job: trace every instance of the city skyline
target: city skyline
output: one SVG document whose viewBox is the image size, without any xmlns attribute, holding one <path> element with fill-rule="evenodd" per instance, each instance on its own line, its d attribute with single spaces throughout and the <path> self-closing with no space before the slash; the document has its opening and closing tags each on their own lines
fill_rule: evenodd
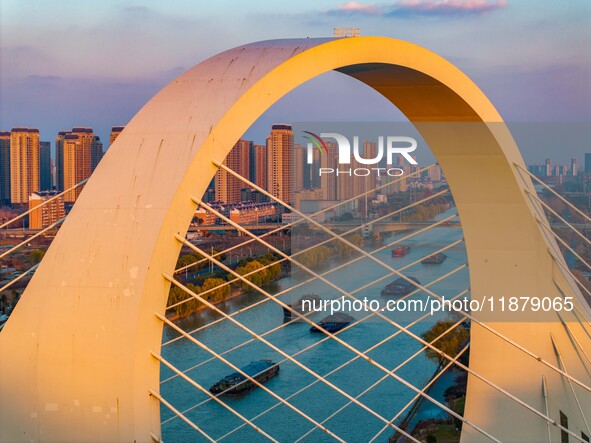
<svg viewBox="0 0 591 443">
<path fill-rule="evenodd" d="M 588 130 L 591 131 L 591 122 L 553 122 L 549 124 L 555 128 L 548 128 L 548 123 L 540 122 L 525 122 L 507 123 L 521 150 L 525 148 L 536 151 L 533 155 L 522 152 L 527 165 L 539 164 L 549 159 L 554 163 L 569 163 L 575 157 L 580 165 L 584 165 L 586 156 L 591 149 L 591 143 L 587 140 Z M 50 136 L 45 136 L 37 127 L 28 125 L 18 125 L 13 128 L 0 128 L 0 133 L 9 135 L 12 129 L 24 128 L 38 130 L 40 134 L 40 143 L 50 143 L 50 158 L 54 164 L 57 160 L 56 140 L 60 135 L 72 131 L 63 129 Z M 91 128 L 103 146 L 103 154 L 107 152 L 110 146 L 125 127 L 118 125 L 109 127 L 108 136 L 100 136 L 92 124 L 70 126 L 76 128 Z M 247 140 L 254 143 L 255 148 L 266 149 L 265 142 L 273 125 L 278 124 L 284 124 L 291 125 L 291 123 L 279 123 L 273 122 L 266 128 L 260 127 L 261 135 L 255 138 L 250 130 L 237 140 Z M 420 145 L 417 151 L 418 162 L 433 161 L 433 157 L 429 147 Z M 554 149 L 559 139 L 568 133 L 567 137 L 562 138 L 569 140 L 567 149 Z M 535 125 L 542 133 L 534 133 L 531 129 L 531 125 Z M 552 135 L 548 140 L 544 140 L 544 136 Z M 101 142 L 108 139 L 108 144 Z M 370 140 L 362 140 L 366 142 Z"/>
<path fill-rule="evenodd" d="M 336 200 L 345 199 L 352 190 L 370 189 L 366 179 L 353 183 L 339 181 L 333 176 L 318 174 L 318 168 L 338 168 L 336 161 L 336 144 L 326 140 L 327 155 L 320 156 L 317 151 L 313 150 L 313 165 L 308 165 L 305 160 L 305 148 L 299 144 L 294 144 L 294 135 L 291 126 L 283 123 L 272 125 L 265 145 L 258 145 L 253 140 L 239 139 L 224 161 L 225 165 L 264 189 L 276 194 L 281 193 L 287 198 L 302 190 L 322 190 L 323 194 L 319 199 Z M 10 162 L 11 138 L 18 141 L 20 136 L 34 135 L 35 139 L 28 148 L 27 155 L 33 157 L 31 169 L 37 177 L 38 186 L 29 186 L 31 192 L 55 190 L 61 191 L 73 187 L 84 179 L 89 178 L 104 154 L 102 143 L 91 127 L 75 127 L 68 131 L 60 131 L 56 137 L 54 156 L 50 151 L 50 142 L 40 140 L 38 128 L 19 127 L 9 131 L 0 131 L 0 167 L 3 181 L 0 185 L 0 203 L 10 203 L 10 181 L 22 180 L 9 172 L 21 166 Z M 541 162 L 527 162 L 528 169 L 538 177 L 548 179 L 549 183 L 558 184 L 567 176 L 572 183 L 573 178 L 588 176 L 591 170 L 591 152 L 585 152 L 582 163 L 575 156 L 564 162 L 548 158 Z M 209 201 L 235 203 L 243 201 L 260 201 L 259 192 L 252 189 L 246 195 L 243 191 L 250 187 L 220 168 L 211 184 L 212 193 L 204 197 Z M 366 158 L 375 158 L 376 143 L 364 139 L 362 155 Z M 80 193 L 81 187 L 66 194 L 65 201 L 72 204 Z M 114 126 L 110 134 L 110 143 L 113 143 L 124 127 Z M 20 150 L 20 143 L 15 143 L 12 150 L 16 152 Z M 276 177 L 275 183 L 268 177 Z M 19 203 L 26 203 L 23 197 Z M 403 166 L 399 163 L 393 166 Z"/>
</svg>

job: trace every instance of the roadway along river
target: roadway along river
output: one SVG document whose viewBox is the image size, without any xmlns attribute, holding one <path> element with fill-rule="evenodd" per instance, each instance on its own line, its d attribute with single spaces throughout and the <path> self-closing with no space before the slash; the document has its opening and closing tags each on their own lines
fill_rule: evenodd
<svg viewBox="0 0 591 443">
<path fill-rule="evenodd" d="M 177 377 L 161 384 L 161 394 L 178 409 L 186 412 L 186 416 L 214 439 L 229 442 L 261 442 L 267 439 L 247 425 L 235 430 L 244 422 L 185 381 Z M 212 356 L 184 338 L 166 345 L 162 351 L 164 357 L 183 370 L 196 366 L 187 375 L 207 389 L 221 378 L 233 371 L 224 363 L 215 359 L 203 364 Z M 292 442 L 311 431 L 302 441 L 311 442 L 336 441 L 285 405 L 280 405 L 254 422 L 280 442 Z M 352 403 L 325 423 L 328 428 L 347 442 L 367 442 L 385 425 L 383 421 L 358 405 Z M 413 391 L 392 377 L 388 377 L 358 399 L 361 403 L 390 421 L 414 395 Z M 350 401 L 321 381 L 288 400 L 291 404 L 320 423 Z M 411 246 L 411 252 L 403 258 L 392 258 L 388 247 L 376 256 L 397 269 L 463 237 L 460 229 L 443 227 L 434 229 L 403 243 Z M 333 384 L 354 397 L 384 376 L 384 372 L 362 359 L 358 359 L 326 378 Z M 297 356 L 297 360 L 322 376 L 355 357 L 354 353 L 330 339 Z M 396 327 L 373 315 L 338 335 L 361 352 L 397 331 Z M 388 270 L 364 257 L 351 266 L 330 274 L 327 278 L 347 291 L 352 291 L 387 274 Z M 229 321 L 225 320 L 193 334 L 195 338 L 217 352 L 222 353 L 248 340 L 252 337 Z M 308 323 L 298 322 L 279 329 L 266 336 L 269 341 L 290 355 L 320 341 L 324 335 L 310 333 Z M 379 364 L 391 369 L 420 349 L 421 345 L 407 334 L 401 334 L 367 354 Z M 313 376 L 291 362 L 282 362 L 279 374 L 264 385 L 284 399 L 315 381 Z M 268 301 L 234 317 L 259 335 L 283 324 L 282 308 L 273 301 Z M 423 285 L 466 263 L 465 246 L 461 243 L 446 252 L 448 259 L 440 265 L 416 264 L 404 273 L 418 278 Z M 224 402 L 251 420 L 279 402 L 261 389 L 256 389 L 239 398 L 223 398 Z M 165 442 L 185 442 L 206 441 L 203 437 L 177 417 L 169 421 L 173 415 L 166 407 L 162 407 L 163 437 Z M 253 360 L 268 359 L 279 362 L 285 358 L 264 344 L 256 341 L 224 355 L 234 364 L 242 368 Z M 396 373 L 420 389 L 434 373 L 436 364 L 426 358 L 423 352 Z M 430 287 L 436 293 L 450 299 L 469 286 L 468 273 L 465 269 Z M 306 293 L 315 293 L 326 299 L 338 298 L 340 294 L 325 283 L 317 281 L 280 298 L 288 304 Z M 209 310 L 178 322 L 184 329 L 190 331 L 209 323 L 221 316 Z M 234 312 L 264 298 L 261 294 L 246 294 L 226 302 L 222 308 L 227 313 Z M 383 304 L 389 298 L 380 296 L 381 289 L 397 277 L 388 278 L 356 294 L 357 298 L 376 299 Z M 418 335 L 430 328 L 434 320 L 446 316 L 441 314 L 433 320 L 421 321 L 410 328 Z M 387 317 L 406 324 L 422 314 L 404 315 L 388 313 Z M 276 292 L 294 285 L 292 279 L 283 279 L 272 290 Z M 163 342 L 176 337 L 177 333 L 167 328 L 164 332 Z M 167 380 L 174 373 L 163 366 L 160 379 Z M 376 441 L 386 442 L 393 431 L 388 428 Z M 366 312 L 351 313 L 358 321 L 370 314 Z M 311 318 L 317 322 L 328 314 L 314 313 Z M 336 267 L 339 263 L 332 262 L 321 271 Z M 412 296 L 423 299 L 428 297 L 422 292 Z M 385 240 L 391 242 L 396 236 Z"/>
</svg>

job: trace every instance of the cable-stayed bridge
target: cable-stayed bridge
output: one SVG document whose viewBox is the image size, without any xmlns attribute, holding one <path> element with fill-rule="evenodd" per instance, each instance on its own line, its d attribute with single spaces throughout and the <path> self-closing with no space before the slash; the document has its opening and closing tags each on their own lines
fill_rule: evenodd
<svg viewBox="0 0 591 443">
<path fill-rule="evenodd" d="M 383 440 L 394 432 L 410 441 L 418 441 L 399 420 L 419 397 L 462 423 L 462 441 L 586 441 L 591 434 L 591 349 L 590 310 L 584 296 L 591 294 L 566 265 L 560 247 L 570 251 L 586 267 L 586 260 L 553 230 L 546 213 L 589 245 L 590 241 L 576 226 L 586 226 L 591 219 L 572 205 L 581 222 L 570 223 L 539 198 L 513 138 L 489 100 L 463 73 L 441 57 L 410 43 L 375 36 L 338 39 L 302 39 L 261 42 L 232 49 L 204 61 L 168 85 L 142 109 L 119 136 L 91 178 L 69 216 L 32 235 L 38 237 L 64 223 L 41 263 L 26 274 L 35 274 L 0 335 L 2 395 L 0 402 L 0 436 L 3 441 L 162 441 L 162 430 L 172 422 L 182 422 L 191 433 L 171 440 L 215 441 L 240 435 L 241 441 L 285 441 L 284 432 L 289 431 L 296 441 L 349 441 L 354 428 L 372 429 L 371 441 Z M 445 173 L 460 216 L 463 235 L 402 265 L 384 259 L 380 252 L 457 221 L 457 213 L 408 232 L 372 250 L 358 246 L 347 236 L 366 226 L 378 224 L 410 208 L 402 208 L 378 218 L 339 230 L 299 211 L 222 163 L 231 148 L 252 122 L 282 96 L 305 81 L 333 69 L 364 82 L 396 105 L 421 132 Z M 319 325 L 286 303 L 281 296 L 313 282 L 322 283 L 334 295 L 355 301 L 377 284 L 398 277 L 416 288 L 404 297 L 424 296 L 441 301 L 437 285 L 462 272 L 469 272 L 469 283 L 450 296 L 482 301 L 489 296 L 533 296 L 572 302 L 572 309 L 553 308 L 530 317 L 519 310 L 504 312 L 459 310 L 457 320 L 431 341 L 413 328 L 430 314 L 421 314 L 409 322 L 400 322 L 378 309 L 335 333 L 320 326 L 321 338 L 298 349 L 278 342 L 274 334 L 287 332 L 291 322 L 254 327 L 242 315 L 268 304 L 289 310 L 293 318 L 310 326 Z M 307 276 L 275 292 L 255 282 L 255 272 L 242 274 L 219 259 L 224 251 L 210 252 L 189 242 L 185 235 L 197 207 L 203 208 Z M 216 170 L 221 169 L 301 218 L 262 234 L 237 224 L 201 199 Z M 330 270 L 309 266 L 303 258 L 308 248 L 288 254 L 267 241 L 272 233 L 304 222 L 325 234 L 324 242 L 339 242 L 355 254 Z M 429 382 L 419 385 L 408 368 L 428 350 L 441 358 L 443 368 L 456 366 L 469 374 L 465 409 L 463 415 L 428 393 Z M 210 363 L 240 374 L 272 402 L 255 413 L 210 392 L 201 368 Z M 252 345 L 274 356 L 275 361 L 306 377 L 304 383 L 280 392 L 242 369 L 233 352 Z M 229 280 L 198 293 L 175 276 L 175 263 L 183 246 L 227 272 Z M 192 330 L 168 319 L 166 302 L 172 286 L 216 313 L 217 318 Z M 405 273 L 430 255 L 451 250 L 463 244 L 467 257 L 441 275 L 419 283 Z M 207 294 L 234 282 L 259 294 L 261 299 L 236 312 L 224 312 Z M 363 260 L 382 270 L 383 276 L 348 287 L 330 275 Z M 438 341 L 464 323 L 470 322 L 470 363 L 461 362 L 466 345 L 451 354 L 437 347 Z M 347 334 L 374 321 L 387 326 L 389 333 L 362 348 Z M 345 360 L 326 371 L 307 355 L 326 343 L 336 347 Z M 369 401 L 372 394 L 383 392 L 385 383 L 394 383 L 396 392 L 407 395 L 399 408 Z M 414 344 L 414 349 L 395 363 L 373 352 L 382 348 L 394 349 L 405 340 Z M 167 357 L 165 351 L 178 342 L 195 361 L 182 367 Z M 207 333 L 222 324 L 233 332 L 226 347 L 207 341 Z M 348 383 L 338 382 L 335 376 L 356 364 L 364 368 Z M 232 425 L 221 431 L 211 426 L 217 414 L 232 417 Z M 364 423 L 337 420 L 349 408 L 355 408 Z M 294 426 L 265 420 L 279 410 Z M 317 409 L 327 392 L 339 399 L 329 408 Z M 1 259 L 21 248 L 30 238 L 1 253 Z M 300 398 L 321 388 L 322 393 L 303 403 Z M 176 335 L 162 342 L 162 328 Z M 175 397 L 166 388 L 178 382 Z M 203 413 L 214 403 L 216 413 Z"/>
</svg>

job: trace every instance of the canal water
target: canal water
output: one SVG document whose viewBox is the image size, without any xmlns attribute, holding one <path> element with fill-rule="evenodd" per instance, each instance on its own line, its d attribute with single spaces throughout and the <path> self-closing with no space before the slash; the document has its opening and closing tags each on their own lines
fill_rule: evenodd
<svg viewBox="0 0 591 443">
<path fill-rule="evenodd" d="M 373 413 L 350 401 L 344 395 L 313 376 L 258 340 L 239 347 L 253 337 L 227 320 L 205 327 L 221 317 L 218 313 L 206 310 L 177 323 L 186 331 L 201 329 L 193 334 L 196 339 L 240 368 L 255 360 L 269 359 L 280 363 L 280 374 L 266 382 L 265 386 L 284 399 L 289 397 L 289 403 L 318 422 L 326 421 L 324 425 L 346 442 L 368 442 L 385 424 L 376 414 L 389 421 L 414 397 L 415 392 L 390 376 L 379 382 L 386 373 L 360 357 L 327 377 L 329 382 L 353 397 L 357 397 L 373 384 L 380 383 L 357 399 Z M 267 440 L 233 414 L 179 377 L 169 379 L 175 373 L 162 366 L 161 395 L 214 439 L 229 442 L 259 442 Z M 280 442 L 294 442 L 307 433 L 302 442 L 328 442 L 336 440 L 317 428 L 309 421 L 261 389 L 256 389 L 239 398 L 222 398 L 224 402 L 262 428 Z M 234 318 L 259 335 L 278 328 L 264 337 L 287 354 L 293 355 L 321 341 L 325 335 L 310 333 L 309 325 L 303 322 L 292 323 L 280 328 L 284 321 L 281 306 L 268 300 L 253 308 L 237 314 Z M 162 347 L 163 356 L 206 389 L 234 370 L 187 339 L 180 338 Z M 395 268 L 411 263 L 461 238 L 462 233 L 460 228 L 442 227 L 433 229 L 403 243 L 411 247 L 410 254 L 392 259 L 389 248 L 377 253 L 377 257 Z M 355 312 L 356 324 L 338 336 L 362 353 L 399 330 L 394 325 L 368 312 Z M 356 354 L 331 338 L 294 357 L 317 374 L 323 376 L 355 358 Z M 388 274 L 388 270 L 366 257 L 349 266 L 327 275 L 327 279 L 347 291 L 353 291 Z M 374 361 L 391 370 L 421 348 L 421 344 L 404 332 L 366 354 Z M 406 271 L 406 275 L 416 277 L 424 285 L 466 263 L 465 246 L 461 243 L 446 251 L 448 259 L 440 265 L 416 264 Z M 201 435 L 162 406 L 163 438 L 165 442 L 189 442 L 206 441 Z M 400 377 L 420 389 L 428 382 L 437 366 L 422 353 L 396 372 Z M 429 288 L 437 294 L 450 299 L 469 286 L 468 271 L 464 269 Z M 334 299 L 342 295 L 324 282 L 316 281 L 279 297 L 288 304 L 306 293 L 315 293 L 326 299 Z M 220 308 L 227 313 L 236 312 L 266 298 L 257 293 L 248 293 L 225 302 Z M 389 299 L 380 295 L 381 288 L 398 277 L 390 276 L 384 280 L 356 294 L 357 298 L 380 301 L 381 306 Z M 428 330 L 437 319 L 445 318 L 447 314 L 440 314 L 410 326 L 410 331 L 419 335 Z M 405 326 L 423 314 L 402 315 L 397 313 L 384 313 L 388 318 Z M 287 277 L 268 290 L 274 294 L 294 285 L 294 281 Z M 325 264 L 317 270 L 325 272 L 356 256 Z M 163 337 L 164 343 L 179 337 L 174 330 L 166 327 Z M 394 430 L 388 428 L 376 441 L 386 442 Z M 311 315 L 311 320 L 318 321 L 328 314 L 319 312 Z M 385 240 L 389 242 L 409 233 L 399 233 Z M 422 292 L 411 297 L 425 300 L 428 295 Z"/>
</svg>

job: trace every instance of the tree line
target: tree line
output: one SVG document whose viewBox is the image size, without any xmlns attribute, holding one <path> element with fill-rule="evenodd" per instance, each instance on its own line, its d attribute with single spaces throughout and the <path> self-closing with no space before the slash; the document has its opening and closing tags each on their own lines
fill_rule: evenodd
<svg viewBox="0 0 591 443">
<path fill-rule="evenodd" d="M 252 274 L 244 278 L 258 286 L 264 286 L 277 280 L 281 272 L 281 265 L 277 263 L 273 264 L 279 257 L 271 253 L 259 257 L 243 259 L 237 265 L 235 271 L 241 275 Z M 187 289 L 213 304 L 226 300 L 231 294 L 231 285 L 226 283 L 236 277 L 232 274 L 220 271 L 209 277 L 198 277 L 185 285 Z M 173 284 L 170 289 L 167 306 L 173 306 L 172 309 L 178 316 L 183 317 L 207 307 L 205 303 Z M 177 268 L 199 261 L 201 256 L 189 254 L 181 256 L 177 262 Z M 244 282 L 240 282 L 236 285 L 243 290 L 252 290 L 251 286 Z M 208 265 L 206 261 L 202 264 L 196 265 L 196 270 Z"/>
<path fill-rule="evenodd" d="M 335 258 L 349 255 L 353 250 L 353 248 L 339 239 L 335 239 L 325 244 L 316 246 L 305 252 L 295 255 L 294 259 L 305 266 L 311 268 L 323 264 L 330 258 L 335 257 Z M 359 234 L 353 234 L 345 236 L 346 240 L 356 246 L 361 247 L 363 246 L 363 237 Z"/>
</svg>

